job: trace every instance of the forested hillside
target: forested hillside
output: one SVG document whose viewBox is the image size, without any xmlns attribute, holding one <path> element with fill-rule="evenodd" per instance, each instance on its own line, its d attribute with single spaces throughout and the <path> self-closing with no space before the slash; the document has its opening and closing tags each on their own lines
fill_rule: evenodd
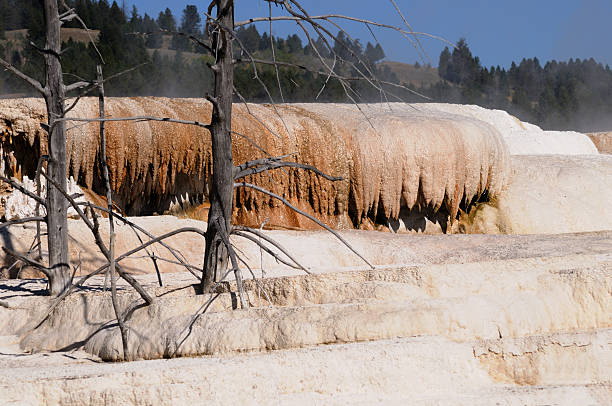
<svg viewBox="0 0 612 406">
<path fill-rule="evenodd" d="M 323 63 L 333 67 L 337 73 L 350 77 L 360 76 L 358 71 L 374 73 L 379 80 L 404 85 L 429 97 L 431 101 L 476 104 L 486 107 L 507 110 L 524 120 L 536 123 L 548 129 L 607 130 L 612 128 L 612 70 L 592 59 L 562 62 L 552 61 L 541 64 L 537 58 L 523 60 L 506 69 L 502 67 L 483 67 L 478 57 L 473 55 L 463 38 L 453 50 L 446 48 L 441 54 L 437 71 L 424 61 L 413 65 L 384 61 L 385 53 L 379 44 L 346 37 L 343 32 L 338 32 L 336 41 L 331 45 L 313 36 L 319 55 L 295 33 L 285 38 L 273 37 L 252 25 L 237 30 L 235 84 L 240 97 L 250 101 L 265 102 L 271 100 L 262 82 L 276 101 L 314 101 L 326 101 L 347 102 L 349 98 L 341 83 L 326 75 Z M 203 48 L 186 38 L 171 33 L 180 32 L 198 37 L 202 35 L 202 10 L 188 4 L 180 16 L 174 16 L 168 7 L 156 16 L 142 15 L 135 7 L 124 11 L 115 0 L 111 4 L 106 0 L 66 0 L 67 4 L 75 8 L 88 27 L 105 62 L 104 70 L 107 77 L 122 70 L 145 63 L 144 67 L 106 83 L 106 93 L 112 96 L 147 96 L 200 97 L 212 89 L 212 75 L 206 64 L 212 61 Z M 42 78 L 43 19 L 41 0 L 0 0 L 0 55 L 33 77 Z M 78 21 L 73 20 L 63 26 L 64 52 L 62 56 L 66 82 L 93 79 L 97 60 L 96 51 Z M 363 102 L 398 101 L 422 102 L 426 100 L 402 88 L 380 84 L 387 92 L 386 97 L 365 81 L 353 80 L 348 94 L 355 100 Z M 31 96 L 31 89 L 6 72 L 0 72 L 0 93 L 6 96 Z M 275 69 L 270 65 L 258 64 L 256 73 L 250 59 L 272 60 L 272 46 L 277 60 L 286 63 L 278 72 L 283 94 L 279 93 Z M 333 61 L 327 46 L 333 47 L 340 59 Z"/>
<path fill-rule="evenodd" d="M 146 63 L 144 67 L 105 84 L 107 94 L 113 96 L 146 96 L 199 97 L 212 90 L 212 75 L 206 64 L 212 61 L 204 49 L 183 36 L 172 35 L 172 32 L 181 32 L 198 37 L 202 36 L 202 11 L 191 5 L 186 6 L 181 17 L 177 19 L 168 8 L 159 12 L 158 16 L 141 15 L 135 7 L 126 13 L 115 1 L 110 3 L 105 0 L 67 0 L 67 4 L 75 8 L 89 28 L 96 31 L 94 37 L 105 62 L 104 70 L 107 77 L 130 67 Z M 324 70 L 320 60 L 314 57 L 312 49 L 295 34 L 284 38 L 270 38 L 267 33 L 260 34 L 255 27 L 237 29 L 236 59 L 240 62 L 236 70 L 236 87 L 242 96 L 251 101 L 270 101 L 264 89 L 257 81 L 248 54 L 258 59 L 272 60 L 272 45 L 277 60 L 293 65 L 306 66 L 313 70 Z M 42 78 L 43 60 L 36 48 L 43 48 L 42 28 L 43 18 L 39 0 L 0 0 L 0 15 L 3 21 L 0 25 L 0 51 L 4 58 L 32 76 Z M 93 80 L 97 60 L 96 51 L 83 30 L 80 40 L 69 38 L 64 44 L 62 60 L 67 83 L 83 79 Z M 377 70 L 376 63 L 385 57 L 381 45 L 368 43 L 364 47 L 359 40 L 352 40 L 339 33 L 337 43 L 331 44 L 345 61 L 336 61 L 336 70 L 349 76 L 353 74 L 349 66 L 351 62 L 359 65 L 361 70 Z M 286 66 L 279 69 L 280 82 L 284 84 L 282 97 L 287 101 L 311 101 L 328 79 L 326 75 L 314 74 L 298 67 Z M 0 75 L 0 90 L 2 94 L 30 95 L 32 90 L 3 71 Z M 274 69 L 268 65 L 258 65 L 258 76 L 266 85 L 275 100 L 280 100 Z M 346 101 L 345 91 L 336 81 L 330 80 L 319 97 L 319 101 Z M 353 88 L 365 100 L 371 100 L 375 92 L 357 83 Z M 325 61 L 333 66 L 326 44 L 319 39 L 316 45 Z M 398 81 L 387 66 L 376 72 L 379 79 Z M 74 20 L 62 26 L 68 29 L 81 28 L 80 22 Z M 27 33 L 18 31 L 27 28 Z"/>
<path fill-rule="evenodd" d="M 612 71 L 608 65 L 604 66 L 593 59 L 571 59 L 567 62 L 554 60 L 541 64 L 538 58 L 524 59 L 518 63 L 513 62 L 508 70 L 499 66 L 487 68 L 482 66 L 478 57 L 472 55 L 465 39 L 461 39 L 452 53 L 447 47 L 440 55 L 438 72 L 443 81 L 419 90 L 438 100 L 461 103 L 477 104 L 485 107 L 501 109 L 509 111 L 526 121 L 534 122 L 548 129 L 566 129 L 571 128 L 585 131 L 608 130 L 612 129 Z"/>
</svg>

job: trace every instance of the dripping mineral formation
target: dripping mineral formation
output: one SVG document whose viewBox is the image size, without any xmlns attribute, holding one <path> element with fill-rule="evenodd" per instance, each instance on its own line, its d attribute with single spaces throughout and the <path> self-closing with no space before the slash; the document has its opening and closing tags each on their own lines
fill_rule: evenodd
<svg viewBox="0 0 612 406">
<path fill-rule="evenodd" d="M 315 166 L 331 175 L 343 177 L 341 182 L 330 182 L 310 172 L 289 169 L 250 176 L 247 180 L 272 191 L 336 228 L 389 228 L 393 230 L 428 231 L 435 222 L 440 231 L 506 232 L 526 228 L 512 225 L 523 216 L 518 212 L 513 219 L 497 212 L 483 224 L 482 213 L 475 217 L 473 208 L 483 201 L 501 202 L 508 187 L 517 184 L 510 180 L 523 170 L 523 164 L 513 165 L 515 155 L 568 154 L 595 155 L 598 150 L 587 136 L 573 132 L 547 132 L 503 112 L 472 106 L 440 104 L 391 104 L 378 105 L 306 104 L 263 105 L 237 104 L 234 109 L 233 128 L 234 159 L 236 163 L 267 156 L 291 155 L 288 159 Z M 197 219 L 206 219 L 208 181 L 211 175 L 210 136 L 206 129 L 193 126 L 160 122 L 122 122 L 107 123 L 107 152 L 115 198 L 120 207 L 130 216 L 178 211 Z M 33 177 L 39 156 L 45 153 L 46 135 L 39 123 L 44 121 L 44 102 L 38 99 L 0 100 L 0 145 L 3 157 L 1 170 L 10 176 Z M 98 124 L 70 121 L 68 127 L 68 163 L 70 174 L 91 198 L 103 193 L 98 157 L 99 139 Z M 108 98 L 107 117 L 153 116 L 209 122 L 211 113 L 210 103 L 198 99 L 133 98 Z M 313 222 L 296 214 L 274 199 L 252 190 L 238 189 L 235 196 L 235 221 L 246 225 L 289 228 L 316 228 Z M 74 117 L 97 117 L 97 99 L 82 99 L 69 116 Z M 543 182 L 536 169 L 526 182 Z M 548 165 L 545 159 L 526 159 L 536 165 Z M 471 223 L 465 228 L 453 220 Z M 475 218 L 480 225 L 472 227 Z"/>
<path fill-rule="evenodd" d="M 468 117 L 400 105 L 387 106 L 297 105 L 272 106 L 262 105 L 236 105 L 233 130 L 234 156 L 237 163 L 260 157 L 292 154 L 290 159 L 313 165 L 331 175 L 343 177 L 343 181 L 332 183 L 308 172 L 289 170 L 251 176 L 248 181 L 267 188 L 287 199 L 297 206 L 340 228 L 366 226 L 398 218 L 402 209 L 442 213 L 447 217 L 454 218 L 462 202 L 468 204 L 484 195 L 493 196 L 499 193 L 506 182 L 509 171 L 508 151 L 499 132 L 485 122 Z M 112 185 L 118 204 L 129 214 L 147 214 L 166 211 L 177 203 L 181 206 L 205 202 L 211 169 L 210 138 L 207 130 L 192 126 L 155 122 L 114 122 L 108 124 L 108 159 L 111 170 Z M 44 103 L 36 98 L 0 102 L 3 156 L 14 157 L 12 166 L 5 165 L 5 172 L 33 177 L 38 157 L 45 152 L 46 134 L 38 124 L 44 120 Z M 110 98 L 107 104 L 107 117 L 151 116 L 210 122 L 211 108 L 206 101 L 150 98 Z M 99 136 L 97 123 L 69 122 L 68 143 L 69 174 L 83 187 L 102 194 L 98 157 Z M 262 223 L 267 217 L 271 226 L 312 227 L 308 220 L 299 218 L 273 199 L 250 190 L 236 191 L 237 221 L 253 225 Z M 96 117 L 98 107 L 96 99 L 83 99 L 70 114 L 74 117 Z M 197 208 L 191 212 L 197 217 Z"/>
</svg>

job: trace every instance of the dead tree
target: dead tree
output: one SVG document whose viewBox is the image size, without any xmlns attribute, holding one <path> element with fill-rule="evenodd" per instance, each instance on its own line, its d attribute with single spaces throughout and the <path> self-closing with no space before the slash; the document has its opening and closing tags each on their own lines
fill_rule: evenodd
<svg viewBox="0 0 612 406">
<path fill-rule="evenodd" d="M 64 87 L 60 57 L 61 47 L 60 28 L 61 24 L 56 0 L 45 0 L 46 43 L 44 54 L 46 73 L 46 84 L 44 96 L 47 108 L 49 132 L 48 137 L 49 158 L 47 166 L 48 177 L 56 182 L 65 190 L 67 182 L 66 159 L 66 122 L 56 120 L 64 117 L 65 86 Z M 49 266 L 52 270 L 49 282 L 51 295 L 57 295 L 63 292 L 69 285 L 71 276 L 69 262 L 67 208 L 64 197 L 59 191 L 48 184 L 47 191 L 47 222 L 49 261 Z"/>
<path fill-rule="evenodd" d="M 228 248 L 225 244 L 223 236 L 228 236 L 231 229 L 231 218 L 233 210 L 233 167 L 231 132 L 231 120 L 233 96 L 233 60 L 232 33 L 220 27 L 234 27 L 234 0 L 219 0 L 211 3 L 210 9 L 214 3 L 217 9 L 216 21 L 220 24 L 213 28 L 211 47 L 216 58 L 215 64 L 211 66 L 215 79 L 214 95 L 207 97 L 213 108 L 210 129 L 212 142 L 213 176 L 204 259 L 204 272 L 202 278 L 202 286 L 204 291 L 208 291 L 214 283 L 216 275 L 222 275 L 227 267 L 228 259 Z M 241 279 L 237 271 L 237 280 Z"/>
<path fill-rule="evenodd" d="M 61 48 L 60 28 L 62 23 L 56 0 L 44 0 L 44 12 L 46 36 L 45 48 L 37 50 L 43 54 L 45 65 L 45 85 L 21 72 L 4 60 L 0 60 L 0 64 L 15 75 L 28 83 L 44 97 L 47 109 L 48 149 L 47 172 L 49 177 L 65 190 L 67 182 L 66 161 L 66 124 L 63 120 L 65 95 L 67 90 L 63 82 L 63 76 L 60 58 Z M 48 183 L 46 200 L 45 205 L 47 213 L 46 217 L 48 237 L 49 262 L 47 275 L 49 282 L 49 293 L 55 296 L 60 294 L 70 285 L 71 275 L 69 260 L 67 218 L 67 207 L 66 202 L 62 194 Z"/>
<path fill-rule="evenodd" d="M 60 58 L 60 22 L 78 18 L 76 14 L 62 2 L 66 11 L 59 15 L 56 0 L 45 0 L 45 15 L 47 26 L 47 44 L 40 52 L 44 53 L 47 79 L 45 87 L 17 70 L 5 61 L 0 60 L 0 64 L 33 86 L 46 99 L 48 114 L 49 152 L 47 173 L 40 174 L 47 179 L 47 201 L 26 190 L 14 181 L 0 177 L 48 209 L 46 217 L 37 216 L 4 224 L 0 228 L 28 221 L 47 220 L 49 233 L 49 266 L 17 253 L 10 253 L 24 262 L 41 270 L 49 278 L 51 294 L 58 296 L 44 316 L 46 318 L 60 301 L 90 278 L 109 270 L 111 277 L 113 306 L 122 338 L 124 359 L 130 359 L 127 340 L 127 316 L 134 307 L 134 303 L 126 309 L 119 309 L 116 299 L 114 271 L 136 290 L 145 304 L 151 304 L 154 299 L 121 265 L 121 261 L 155 244 L 163 245 L 176 258 L 177 262 L 198 277 L 197 267 L 188 263 L 163 240 L 181 233 L 195 233 L 205 238 L 204 261 L 201 270 L 201 286 L 204 293 L 212 293 L 215 287 L 232 271 L 235 276 L 242 308 L 249 306 L 242 284 L 240 262 L 249 267 L 232 246 L 230 239 L 232 235 L 250 240 L 276 259 L 291 267 L 309 272 L 279 244 L 258 230 L 239 226 L 232 228 L 233 198 L 235 188 L 249 188 L 278 200 L 297 213 L 310 219 L 333 234 L 368 265 L 373 266 L 355 250 L 335 231 L 317 219 L 294 206 L 281 196 L 242 179 L 247 176 L 267 171 L 288 168 L 311 171 L 332 182 L 341 179 L 326 174 L 312 166 L 287 160 L 290 156 L 260 158 L 234 166 L 232 154 L 232 133 L 248 138 L 248 134 L 237 134 L 231 130 L 232 101 L 235 96 L 247 103 L 233 86 L 234 64 L 248 62 L 253 68 L 254 77 L 264 88 L 276 112 L 276 108 L 269 91 L 258 75 L 257 65 L 274 65 L 279 87 L 278 67 L 291 66 L 327 76 L 326 84 L 330 80 L 337 80 L 343 87 L 347 96 L 358 108 L 359 94 L 349 85 L 353 81 L 365 81 L 386 96 L 389 92 L 382 85 L 403 86 L 379 81 L 366 63 L 355 56 L 357 62 L 346 61 L 358 75 L 349 78 L 336 70 L 336 61 L 341 59 L 334 51 L 330 43 L 338 39 L 321 22 L 330 23 L 346 33 L 333 19 L 349 20 L 394 30 L 407 37 L 416 35 L 407 24 L 407 30 L 366 20 L 337 15 L 310 16 L 296 0 L 269 0 L 270 16 L 234 24 L 234 0 L 213 0 L 207 9 L 206 31 L 209 36 L 208 42 L 189 36 L 192 41 L 208 50 L 216 61 L 210 66 L 215 76 L 214 94 L 206 96 L 212 105 L 212 118 L 209 124 L 166 117 L 121 117 L 105 118 L 104 110 L 103 82 L 100 67 L 96 81 L 74 83 L 68 86 L 63 85 Z M 207 231 L 189 227 L 172 231 L 161 236 L 154 236 L 113 211 L 110 181 L 105 155 L 104 123 L 108 121 L 148 121 L 152 120 L 198 126 L 210 130 L 212 142 L 213 170 Z M 107 196 L 107 207 L 78 203 L 66 191 L 66 121 L 100 122 L 102 167 Z M 239 40 L 234 30 L 236 25 L 265 21 L 294 21 L 304 32 L 321 66 L 315 69 L 277 61 L 274 52 L 271 61 L 255 59 Z M 66 216 L 68 205 L 73 208 L 93 234 L 96 244 L 108 262 L 75 283 L 71 281 L 69 265 Z M 77 104 L 79 97 L 68 108 L 64 106 L 66 92 L 79 89 L 82 96 L 96 88 L 100 89 L 100 118 L 65 118 L 66 113 Z M 114 219 L 130 225 L 136 234 L 141 233 L 149 239 L 139 246 L 117 256 L 114 250 Z M 98 218 L 93 209 L 108 213 L 111 227 L 109 246 L 101 239 Z M 329 53 L 333 54 L 333 64 L 324 58 L 305 26 L 309 26 L 323 41 Z M 272 17 L 271 4 L 283 7 L 290 15 L 282 17 Z M 238 45 L 248 58 L 233 60 L 233 44 Z M 266 124 L 254 116 L 266 128 L 272 132 Z M 340 42 L 350 54 L 351 49 Z M 147 252 L 155 265 L 156 257 L 151 257 Z M 395 2 L 390 0 L 398 12 Z"/>
<path fill-rule="evenodd" d="M 377 26 L 398 32 L 420 47 L 417 35 L 422 34 L 413 32 L 394 1 L 390 1 L 408 28 L 402 29 L 394 26 L 336 14 L 311 17 L 297 0 L 268 0 L 270 13 L 269 17 L 253 18 L 237 24 L 241 26 L 258 21 L 269 21 L 270 27 L 273 21 L 294 21 L 304 32 L 324 71 L 277 61 L 273 51 L 271 61 L 256 60 L 241 43 L 235 34 L 234 9 L 234 0 L 213 0 L 208 7 L 206 30 L 210 37 L 209 50 L 215 58 L 215 62 L 211 67 L 215 76 L 214 95 L 207 98 L 213 106 L 212 120 L 208 127 L 212 136 L 213 170 L 212 192 L 210 196 L 211 209 L 209 213 L 202 281 L 203 290 L 208 291 L 220 275 L 224 274 L 229 259 L 233 261 L 233 250 L 226 236 L 233 234 L 230 221 L 233 209 L 233 188 L 238 187 L 248 187 L 278 200 L 293 210 L 309 218 L 330 231 L 370 266 L 369 262 L 358 253 L 337 233 L 316 219 L 299 210 L 280 196 L 250 183 L 238 180 L 247 175 L 285 167 L 291 167 L 314 171 L 320 175 L 325 175 L 311 166 L 284 161 L 275 156 L 257 160 L 234 167 L 232 157 L 231 127 L 232 99 L 234 94 L 246 102 L 233 86 L 234 63 L 246 62 L 253 66 L 254 76 L 264 88 L 274 109 L 274 103 L 267 88 L 258 75 L 257 64 L 273 64 L 281 98 L 283 93 L 278 75 L 278 66 L 291 66 L 321 74 L 339 81 L 349 99 L 359 108 L 357 103 L 359 96 L 351 87 L 349 82 L 353 80 L 364 80 L 377 89 L 386 97 L 389 92 L 382 85 L 396 86 L 409 90 L 403 86 L 379 81 L 366 62 L 359 59 L 348 46 L 339 41 L 359 62 L 346 61 L 358 74 L 356 78 L 348 78 L 338 73 L 335 68 L 335 61 L 339 58 L 330 43 L 339 40 L 321 22 L 329 23 L 348 35 L 333 19 L 356 21 L 369 26 Z M 334 62 L 331 66 L 321 55 L 306 26 L 313 30 L 324 42 L 329 52 L 334 55 Z M 232 42 L 237 44 L 248 57 L 237 61 L 233 60 Z M 273 17 L 271 9 L 273 4 L 287 10 L 287 16 Z M 241 290 L 240 273 L 238 269 L 234 269 L 238 286 Z M 249 230 L 243 230 L 234 234 L 244 237 Z M 338 180 L 331 177 L 326 177 L 330 180 Z M 211 15 L 216 9 L 216 16 Z"/>
</svg>

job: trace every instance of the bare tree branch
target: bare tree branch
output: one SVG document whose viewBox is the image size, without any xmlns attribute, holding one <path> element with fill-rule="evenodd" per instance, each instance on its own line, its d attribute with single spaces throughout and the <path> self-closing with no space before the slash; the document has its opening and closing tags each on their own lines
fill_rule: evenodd
<svg viewBox="0 0 612 406">
<path fill-rule="evenodd" d="M 409 30 L 413 32 L 412 36 L 413 36 L 414 40 L 417 44 L 414 44 L 416 50 L 422 52 L 424 56 L 423 60 L 425 60 L 425 58 L 429 59 L 422 45 L 418 36 L 412 31 L 414 31 L 411 26 L 408 22 L 401 10 L 398 6 L 394 0 L 390 0 L 396 11 L 403 21 Z"/>
<path fill-rule="evenodd" d="M 252 277 L 252 279 L 255 283 L 258 289 L 258 290 L 257 294 L 259 299 L 259 291 L 263 292 L 269 304 L 272 304 L 272 301 L 266 290 L 260 283 L 253 271 L 252 269 L 245 260 L 243 260 L 236 252 L 236 255 L 239 261 L 243 263 L 244 265 L 248 270 Z"/>
<path fill-rule="evenodd" d="M 52 269 L 36 261 L 30 259 L 25 256 L 19 254 L 6 247 L 2 247 L 2 249 L 5 253 L 18 259 L 26 264 L 35 268 L 41 271 L 48 278 L 50 277 Z"/>
<path fill-rule="evenodd" d="M 18 182 L 14 181 L 10 179 L 0 175 L 0 181 L 7 183 L 13 187 L 34 200 L 45 207 L 47 206 L 45 200 L 34 193 L 28 190 L 22 185 Z"/>
<path fill-rule="evenodd" d="M 165 33 L 171 35 L 179 36 L 187 38 L 197 45 L 202 47 L 212 54 L 215 53 L 211 47 L 210 43 L 208 43 L 199 38 L 192 35 L 181 32 L 165 30 L 161 29 L 157 31 L 148 32 L 144 33 L 145 37 L 146 36 L 155 34 L 160 33 Z M 143 33 L 134 33 L 137 34 L 143 34 Z"/>
<path fill-rule="evenodd" d="M 275 49 L 272 28 L 272 12 L 271 5 L 270 1 L 268 4 L 269 8 L 269 14 L 270 18 L 269 23 L 270 43 L 273 61 L 276 61 Z M 282 87 L 280 81 L 279 73 L 278 69 L 278 65 L 274 64 L 275 73 L 281 99 L 284 104 L 284 99 L 282 91 Z M 236 27 L 234 24 L 234 29 Z"/>
<path fill-rule="evenodd" d="M 317 20 L 342 19 L 344 20 L 358 22 L 370 25 L 390 29 L 403 34 L 421 36 L 441 41 L 455 48 L 455 44 L 441 37 L 425 32 L 412 31 L 411 29 L 405 30 L 395 26 L 378 22 L 372 20 L 364 19 L 338 14 L 327 14 L 323 15 L 310 16 L 310 20 Z M 270 17 L 256 17 L 234 23 L 236 28 L 258 22 L 263 22 L 270 21 Z M 272 17 L 271 21 L 301 21 L 305 19 L 297 16 L 278 16 L 276 17 Z"/>
<path fill-rule="evenodd" d="M 284 259 L 262 243 L 256 238 L 247 234 L 237 231 L 235 233 L 232 229 L 232 234 L 249 240 L 256 244 L 263 250 L 278 261 L 292 268 L 297 269 L 305 270 L 305 272 L 309 272 L 300 266 L 297 266 L 288 261 Z"/>
<path fill-rule="evenodd" d="M 283 138 L 279 135 L 272 129 L 262 120 L 254 114 L 251 110 L 247 101 L 246 100 L 238 90 L 234 87 L 233 89 L 235 94 L 238 96 L 241 101 L 245 106 L 249 115 L 251 116 L 269 132 L 274 136 L 280 139 Z M 260 146 L 259 149 L 261 149 Z"/>
<path fill-rule="evenodd" d="M 205 232 L 197 228 L 193 227 L 185 227 L 176 229 L 164 234 L 154 238 L 136 247 L 117 257 L 116 262 L 119 262 L 137 252 L 155 243 L 160 242 L 175 235 L 182 233 L 195 233 L 205 237 Z"/>
<path fill-rule="evenodd" d="M 75 10 L 67 6 L 65 0 L 61 0 L 64 7 L 67 11 L 59 16 L 61 24 L 76 18 L 87 33 L 90 42 L 94 48 L 102 64 L 105 64 L 105 62 L 91 35 L 90 29 L 86 25 L 85 23 L 75 11 Z"/>
<path fill-rule="evenodd" d="M 97 88 L 99 82 L 96 80 L 92 81 L 88 81 L 82 80 L 83 81 L 76 82 L 69 85 L 65 86 L 65 91 L 67 92 L 79 89 L 86 88 L 83 92 L 77 96 L 77 99 L 89 93 Z M 151 62 L 145 62 L 122 71 L 112 75 L 102 80 L 102 84 L 121 76 L 136 70 L 144 66 L 149 64 Z M 66 114 L 69 110 L 71 109 L 67 109 Z"/>
<path fill-rule="evenodd" d="M 119 213 L 114 213 L 115 218 L 120 221 L 124 224 L 129 226 L 135 233 L 141 244 L 144 244 L 138 232 L 142 233 L 151 239 L 158 238 L 151 234 L 145 229 L 133 222 L 129 220 L 125 217 L 118 214 Z M 182 254 L 167 244 L 162 240 L 156 242 L 165 248 L 177 259 L 178 263 L 185 267 L 191 273 L 199 280 L 200 276 L 193 271 L 194 267 L 188 264 L 186 260 Z M 88 203 L 79 203 L 79 205 L 85 205 L 90 206 L 100 211 L 108 213 L 108 209 L 103 207 Z M 197 268 L 200 272 L 202 271 L 198 268 Z"/>
<path fill-rule="evenodd" d="M 231 134 L 239 135 L 238 136 L 244 139 L 257 149 L 264 154 L 268 156 L 270 156 L 270 154 L 258 144 L 248 136 L 247 135 L 231 130 Z"/>
<path fill-rule="evenodd" d="M 55 121 L 65 121 L 88 122 L 126 122 L 131 121 L 138 122 L 151 121 L 166 122 L 190 125 L 198 126 L 202 128 L 209 129 L 209 124 L 205 124 L 197 121 L 182 120 L 165 117 L 141 116 L 134 116 L 130 117 L 104 118 L 90 118 L 68 117 L 64 117 Z"/>
<path fill-rule="evenodd" d="M 332 181 L 340 181 L 344 179 L 341 177 L 336 177 L 328 175 L 311 165 L 296 163 L 297 162 L 282 161 L 277 157 L 272 157 L 274 158 L 262 159 L 263 162 L 253 163 L 253 161 L 246 163 L 234 168 L 238 170 L 234 177 L 235 180 L 249 175 L 252 175 L 274 169 L 279 169 L 283 167 L 289 167 L 307 170 L 313 172 L 326 179 Z"/>
<path fill-rule="evenodd" d="M 40 177 L 40 174 L 43 168 L 43 162 L 49 159 L 48 155 L 42 155 L 39 159 L 36 170 L 35 174 L 36 190 L 36 194 L 41 198 L 42 189 Z M 37 243 L 38 249 L 39 259 L 42 259 L 41 229 L 40 221 L 36 223 L 36 233 L 35 240 Z M 37 200 L 35 208 L 35 215 L 38 216 L 40 215 L 40 204 Z"/>
<path fill-rule="evenodd" d="M 229 239 L 229 234 L 225 226 L 224 222 L 220 221 L 219 216 L 217 219 L 218 228 L 217 228 L 220 232 L 222 239 L 228 250 L 228 251 L 232 265 L 232 269 L 234 272 L 242 308 L 245 309 L 248 307 L 246 302 L 245 295 L 242 278 L 241 271 L 238 264 L 237 256 L 233 247 Z"/>
<path fill-rule="evenodd" d="M 251 233 L 266 241 L 278 249 L 286 256 L 297 265 L 297 269 L 301 269 L 308 274 L 312 274 L 309 270 L 298 262 L 285 248 L 273 239 L 258 230 L 243 226 L 234 225 L 231 233 L 238 235 L 248 238 L 249 237 L 243 233 L 246 232 Z M 251 240 L 264 249 L 266 248 L 260 241 L 255 239 L 256 240 Z M 273 256 L 276 258 L 280 260 L 277 256 Z M 284 264 L 290 265 L 283 261 Z"/>
<path fill-rule="evenodd" d="M 280 196 L 274 193 L 256 185 L 245 182 L 238 182 L 233 185 L 236 187 L 244 187 L 251 188 L 258 191 L 268 195 L 282 202 L 291 209 L 296 212 L 311 220 L 331 233 L 338 239 L 354 253 L 373 269 L 375 269 L 373 265 L 353 248 L 341 235 L 331 228 L 319 220 L 305 212 L 299 209 L 293 205 L 287 200 Z"/>
<path fill-rule="evenodd" d="M 44 221 L 46 220 L 46 216 L 37 216 L 33 217 L 29 217 L 16 219 L 3 222 L 0 223 L 0 230 L 4 228 L 16 225 L 23 224 L 30 222 L 37 222 Z"/>
<path fill-rule="evenodd" d="M 47 90 L 43 87 L 41 83 L 35 79 L 34 79 L 23 73 L 16 68 L 11 64 L 5 61 L 4 59 L 0 58 L 0 65 L 4 67 L 4 68 L 12 73 L 16 76 L 23 80 L 44 96 L 46 94 Z"/>
<path fill-rule="evenodd" d="M 91 212 L 94 217 L 94 223 L 91 222 L 75 201 L 66 191 L 61 188 L 59 184 L 42 172 L 43 176 L 69 201 L 72 206 L 94 235 L 95 240 L 100 250 L 110 263 L 110 253 L 103 242 L 97 226 L 97 219 L 92 208 Z M 120 276 L 133 287 L 148 304 L 152 303 L 153 299 L 133 277 L 123 270 L 121 266 L 117 265 L 117 269 Z"/>
</svg>

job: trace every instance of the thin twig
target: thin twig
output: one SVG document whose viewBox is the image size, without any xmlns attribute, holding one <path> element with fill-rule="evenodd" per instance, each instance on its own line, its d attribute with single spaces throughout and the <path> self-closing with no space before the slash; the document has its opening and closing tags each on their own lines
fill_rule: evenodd
<svg viewBox="0 0 612 406">
<path fill-rule="evenodd" d="M 27 257 L 17 253 L 6 247 L 2 247 L 2 250 L 7 254 L 18 259 L 24 263 L 37 269 L 44 273 L 47 278 L 50 278 L 52 274 L 53 268 L 48 267 L 38 262 L 28 258 Z M 56 267 L 65 266 L 62 264 L 57 264 Z"/>
<path fill-rule="evenodd" d="M 48 160 L 48 155 L 42 155 L 39 159 L 35 175 L 36 189 L 36 194 L 41 198 L 42 189 L 40 177 L 44 160 Z M 36 222 L 36 239 L 38 247 L 39 259 L 42 259 L 41 229 L 40 222 Z M 40 202 L 37 201 L 35 208 L 35 215 L 38 216 L 40 215 Z"/>
<path fill-rule="evenodd" d="M 282 245 L 270 237 L 265 234 L 260 230 L 253 229 L 245 226 L 233 225 L 232 232 L 236 231 L 237 232 L 246 232 L 251 233 L 266 241 L 278 249 L 292 261 L 302 270 L 308 274 L 312 274 L 309 270 L 298 262 Z"/>
<path fill-rule="evenodd" d="M 0 223 L 0 229 L 15 225 L 22 224 L 30 222 L 35 222 L 46 221 L 46 216 L 37 216 L 33 217 L 21 218 Z"/>
<path fill-rule="evenodd" d="M 47 207 L 45 199 L 44 199 L 40 197 L 34 193 L 28 190 L 22 185 L 18 182 L 12 180 L 1 175 L 0 176 L 0 181 L 7 183 L 27 196 L 31 198 L 46 208 Z"/>
<path fill-rule="evenodd" d="M 272 28 L 272 13 L 271 4 L 270 2 L 268 3 L 269 7 L 269 15 L 270 17 L 269 24 L 270 42 L 271 50 L 273 61 L 276 62 L 275 49 Z M 275 62 L 274 66 L 277 82 L 282 103 L 286 102 L 284 100 L 279 74 L 278 65 Z"/>
<path fill-rule="evenodd" d="M 338 239 L 354 253 L 373 269 L 375 269 L 374 266 L 357 251 L 338 233 L 334 230 L 319 220 L 305 212 L 299 209 L 293 205 L 287 200 L 280 196 L 274 193 L 256 185 L 245 182 L 238 182 L 233 184 L 236 187 L 244 187 L 251 188 L 255 190 L 259 191 L 283 202 L 287 207 L 311 220 L 331 233 Z"/>
<path fill-rule="evenodd" d="M 110 261 L 110 253 L 101 238 L 97 224 L 97 218 L 95 215 L 93 224 L 83 212 L 72 196 L 71 196 L 56 182 L 45 174 L 41 174 L 67 199 L 78 214 L 92 232 L 94 236 L 97 245 L 104 256 Z M 117 265 L 117 269 L 121 277 L 133 287 L 148 304 L 152 303 L 153 299 L 133 277 L 123 270 L 121 266 Z M 92 214 L 94 209 L 90 206 Z"/>
<path fill-rule="evenodd" d="M 396 31 L 403 34 L 410 35 L 421 36 L 426 37 L 444 42 L 446 44 L 456 48 L 456 45 L 442 37 L 425 32 L 412 31 L 404 30 L 396 26 L 382 23 L 371 20 L 359 18 L 338 14 L 327 14 L 323 15 L 310 16 L 310 20 L 319 20 L 340 19 L 367 24 Z M 236 28 L 253 23 L 269 21 L 270 17 L 258 17 L 256 18 L 251 18 L 247 20 L 239 21 L 234 24 Z M 295 16 L 278 16 L 276 17 L 272 17 L 272 21 L 301 21 L 305 19 Z"/>
</svg>

